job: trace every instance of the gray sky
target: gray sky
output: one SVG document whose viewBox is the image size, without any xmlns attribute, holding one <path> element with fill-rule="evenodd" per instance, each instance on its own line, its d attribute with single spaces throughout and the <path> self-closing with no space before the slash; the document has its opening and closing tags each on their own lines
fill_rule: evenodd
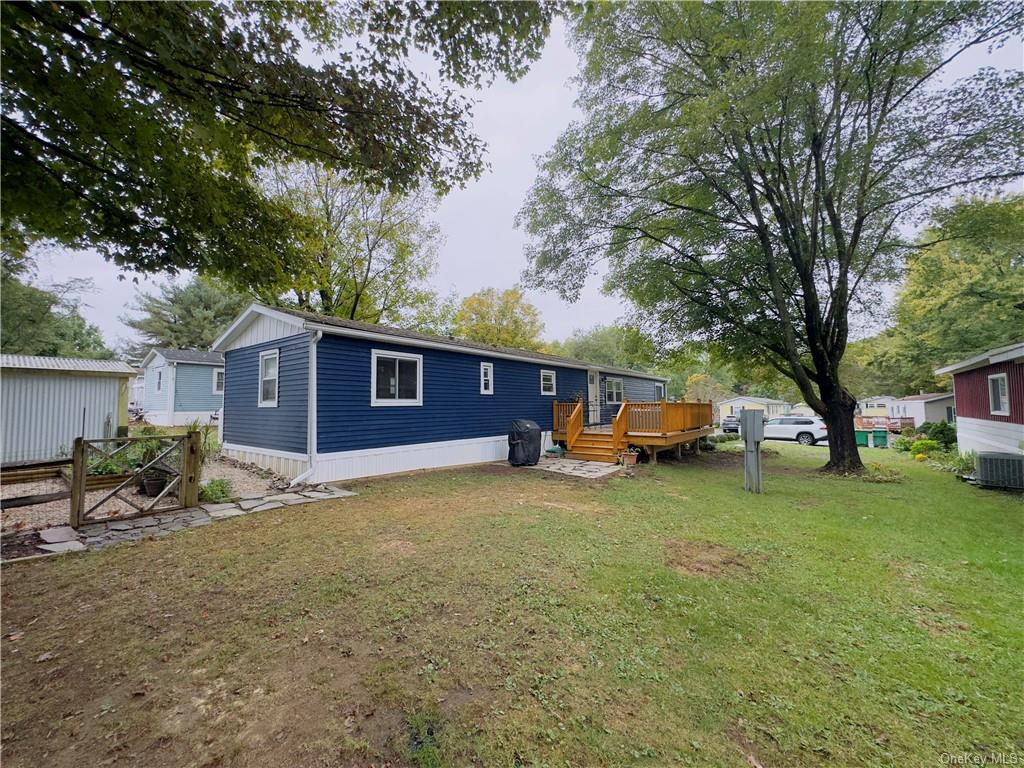
<svg viewBox="0 0 1024 768">
<path fill-rule="evenodd" d="M 523 79 L 513 85 L 503 80 L 476 94 L 474 129 L 488 144 L 487 158 L 491 167 L 479 180 L 445 197 L 436 216 L 447 241 L 439 251 L 439 269 L 432 282 L 444 294 L 453 288 L 461 297 L 486 287 L 508 288 L 518 281 L 526 262 L 523 252 L 524 236 L 512 223 L 536 174 L 535 158 L 549 149 L 571 120 L 581 115 L 574 107 L 575 90 L 569 81 L 577 72 L 577 57 L 565 42 L 564 27 L 559 20 L 554 26 L 543 56 Z M 38 253 L 38 283 L 60 282 L 72 278 L 92 278 L 96 291 L 84 297 L 83 316 L 99 327 L 109 345 L 134 334 L 118 320 L 139 290 L 152 291 L 164 278 L 128 274 L 126 280 L 119 280 L 122 271 L 96 254 L 53 249 Z M 571 306 L 551 293 L 529 292 L 526 296 L 541 310 L 547 339 L 563 339 L 575 330 L 613 322 L 629 312 L 619 298 L 601 295 L 599 278 L 591 279 L 579 301 Z M 1016 40 L 990 55 L 980 48 L 958 60 L 947 76 L 957 79 L 983 65 L 1008 68 L 1024 66 L 1021 40 Z"/>
</svg>

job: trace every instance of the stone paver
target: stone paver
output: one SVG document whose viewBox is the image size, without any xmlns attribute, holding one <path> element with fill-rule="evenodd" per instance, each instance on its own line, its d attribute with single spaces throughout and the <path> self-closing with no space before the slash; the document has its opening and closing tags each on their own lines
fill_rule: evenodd
<svg viewBox="0 0 1024 768">
<path fill-rule="evenodd" d="M 79 541 L 76 540 L 72 541 L 67 541 L 38 545 L 40 549 L 50 552 L 60 552 L 79 551 L 85 549 L 85 545 Z"/>
<path fill-rule="evenodd" d="M 548 471 L 571 476 L 589 479 L 596 479 L 620 472 L 621 466 L 615 464 L 542 456 L 538 464 L 527 468 Z"/>
<path fill-rule="evenodd" d="M 70 526 L 60 526 L 41 530 L 39 534 L 45 543 L 50 544 L 54 544 L 72 541 L 77 541 L 77 532 Z"/>
<path fill-rule="evenodd" d="M 36 546 L 50 553 L 90 550 L 100 550 L 113 545 L 168 535 L 174 532 L 208 525 L 218 520 L 264 511 L 313 503 L 327 499 L 342 498 L 358 495 L 354 492 L 324 484 L 299 491 L 267 495 L 243 494 L 239 502 L 212 503 L 189 509 L 161 512 L 143 517 L 105 522 L 93 522 L 81 527 L 77 532 L 68 525 L 41 530 L 39 534 L 45 543 Z"/>
</svg>

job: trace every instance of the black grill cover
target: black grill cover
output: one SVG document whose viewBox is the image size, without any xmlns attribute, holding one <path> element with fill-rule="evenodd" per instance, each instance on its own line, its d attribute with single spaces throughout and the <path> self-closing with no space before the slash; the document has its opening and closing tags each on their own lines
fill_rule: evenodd
<svg viewBox="0 0 1024 768">
<path fill-rule="evenodd" d="M 512 426 L 508 436 L 509 448 L 508 460 L 512 466 L 536 465 L 539 461 L 541 448 L 541 429 L 534 421 L 525 419 L 517 419 L 512 421 Z"/>
</svg>

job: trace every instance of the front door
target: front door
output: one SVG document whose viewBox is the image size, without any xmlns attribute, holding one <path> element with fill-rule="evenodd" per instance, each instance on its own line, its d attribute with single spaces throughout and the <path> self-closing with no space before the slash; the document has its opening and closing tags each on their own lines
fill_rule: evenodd
<svg viewBox="0 0 1024 768">
<path fill-rule="evenodd" d="M 601 419 L 601 410 L 599 380 L 600 380 L 598 371 L 592 369 L 588 371 L 588 424 L 599 424 Z"/>
</svg>

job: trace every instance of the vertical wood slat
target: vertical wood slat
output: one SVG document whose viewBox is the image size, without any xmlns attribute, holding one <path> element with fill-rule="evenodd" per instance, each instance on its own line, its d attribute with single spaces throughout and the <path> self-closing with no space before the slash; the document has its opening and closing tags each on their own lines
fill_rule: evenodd
<svg viewBox="0 0 1024 768">
<path fill-rule="evenodd" d="M 201 470 L 201 444 L 202 436 L 199 431 L 188 432 L 182 444 L 182 457 L 181 482 L 179 492 L 179 503 L 185 507 L 193 507 L 199 504 L 199 486 Z"/>
<path fill-rule="evenodd" d="M 73 468 L 71 490 L 70 518 L 69 523 L 71 527 L 76 529 L 81 525 L 84 508 L 86 487 L 87 471 L 86 453 L 87 445 L 83 437 L 76 437 L 73 446 Z"/>
</svg>

